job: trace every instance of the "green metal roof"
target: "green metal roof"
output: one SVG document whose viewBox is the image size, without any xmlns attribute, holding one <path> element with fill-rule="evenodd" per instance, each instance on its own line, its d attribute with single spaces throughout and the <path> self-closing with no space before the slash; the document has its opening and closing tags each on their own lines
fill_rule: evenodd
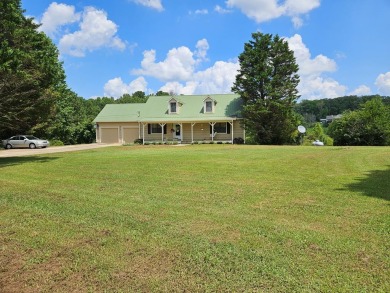
<svg viewBox="0 0 390 293">
<path fill-rule="evenodd" d="M 146 104 L 142 103 L 135 103 L 131 104 L 107 104 L 98 115 L 93 122 L 131 122 L 140 120 L 140 114 L 144 108 Z"/>
<path fill-rule="evenodd" d="M 215 95 L 162 96 L 150 96 L 145 104 L 107 104 L 95 119 L 94 122 L 130 122 L 134 121 L 147 122 L 171 122 L 221 121 L 236 119 L 241 117 L 240 113 L 242 104 L 239 95 L 229 94 L 219 94 Z M 210 97 L 214 102 L 214 113 L 205 113 L 204 108 L 204 100 Z M 177 113 L 169 113 L 169 100 L 175 99 L 179 104 Z"/>
</svg>

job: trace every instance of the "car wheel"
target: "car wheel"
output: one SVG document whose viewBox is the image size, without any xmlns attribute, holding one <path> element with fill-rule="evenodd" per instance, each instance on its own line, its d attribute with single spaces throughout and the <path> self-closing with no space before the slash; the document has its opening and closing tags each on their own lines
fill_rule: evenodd
<svg viewBox="0 0 390 293">
<path fill-rule="evenodd" d="M 29 146 L 30 149 L 35 149 L 36 147 L 37 146 L 33 143 L 32 142 Z"/>
<path fill-rule="evenodd" d="M 12 145 L 10 144 L 6 144 L 5 148 L 8 149 L 12 149 Z"/>
</svg>

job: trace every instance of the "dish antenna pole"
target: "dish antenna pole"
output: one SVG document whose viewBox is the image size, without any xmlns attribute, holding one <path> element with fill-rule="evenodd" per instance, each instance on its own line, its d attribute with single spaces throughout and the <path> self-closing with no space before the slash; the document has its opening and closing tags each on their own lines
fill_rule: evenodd
<svg viewBox="0 0 390 293">
<path fill-rule="evenodd" d="M 304 134 L 306 133 L 306 129 L 303 125 L 299 125 L 298 127 L 299 137 L 300 145 L 304 144 L 303 143 Z"/>
</svg>

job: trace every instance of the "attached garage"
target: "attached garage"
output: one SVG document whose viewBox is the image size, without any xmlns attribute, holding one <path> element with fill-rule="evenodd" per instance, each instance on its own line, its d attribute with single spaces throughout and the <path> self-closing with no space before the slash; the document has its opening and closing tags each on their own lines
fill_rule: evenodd
<svg viewBox="0 0 390 293">
<path fill-rule="evenodd" d="M 123 130 L 123 143 L 127 144 L 132 143 L 137 139 L 139 138 L 139 131 L 138 127 L 136 128 L 128 128 L 124 127 Z"/>
<path fill-rule="evenodd" d="M 119 143 L 119 128 L 101 128 L 101 143 Z"/>
</svg>

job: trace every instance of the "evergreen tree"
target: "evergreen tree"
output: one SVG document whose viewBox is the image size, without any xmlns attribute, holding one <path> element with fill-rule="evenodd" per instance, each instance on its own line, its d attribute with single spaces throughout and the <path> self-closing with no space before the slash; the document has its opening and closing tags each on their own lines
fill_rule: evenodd
<svg viewBox="0 0 390 293">
<path fill-rule="evenodd" d="M 232 91 L 240 95 L 243 100 L 243 116 L 246 129 L 248 133 L 256 143 L 265 144 L 278 144 L 291 143 L 294 139 L 294 135 L 298 122 L 293 107 L 299 97 L 298 92 L 296 88 L 299 82 L 298 67 L 292 50 L 289 49 L 288 43 L 277 35 L 273 36 L 270 34 L 254 33 L 251 40 L 245 44 L 243 53 L 239 55 L 240 69 L 233 86 Z"/>
</svg>

